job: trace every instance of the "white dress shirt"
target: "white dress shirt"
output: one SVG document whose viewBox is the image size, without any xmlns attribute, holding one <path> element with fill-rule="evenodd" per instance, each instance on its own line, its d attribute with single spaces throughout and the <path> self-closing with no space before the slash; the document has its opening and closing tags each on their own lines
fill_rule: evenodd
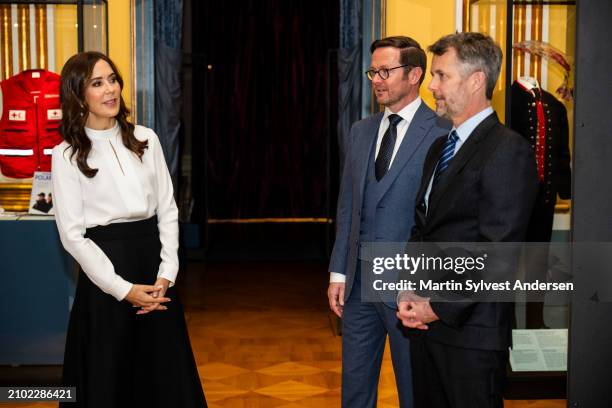
<svg viewBox="0 0 612 408">
<path fill-rule="evenodd" d="M 397 113 L 402 119 L 397 126 L 397 136 L 389 166 L 390 168 L 405 136 L 412 120 L 422 102 L 421 96 L 417 96 L 417 98 L 404 107 Z M 387 107 L 386 107 L 381 121 L 379 126 L 376 147 L 375 158 L 377 158 L 379 152 L 383 137 L 388 128 L 390 123 L 388 118 L 393 112 Z M 346 278 L 344 273 L 330 272 L 330 282 L 340 283 L 345 282 Z"/>
<path fill-rule="evenodd" d="M 479 124 L 490 115 L 494 112 L 493 108 L 489 106 L 464 122 L 457 128 L 453 127 L 449 134 L 454 130 L 457 134 L 458 138 L 456 142 L 453 157 L 456 155 L 460 148 L 470 136 Z M 433 181 L 433 177 L 435 174 L 435 170 L 431 177 L 424 198 L 427 212 L 429 196 L 431 192 Z"/>
<path fill-rule="evenodd" d="M 422 101 L 420 97 L 417 97 L 416 99 L 403 108 L 397 113 L 402 119 L 397 126 L 397 136 L 389 166 L 390 168 L 405 136 L 408 128 L 412 120 Z M 389 108 L 385 108 L 384 114 L 379 127 L 377 139 L 375 157 L 378 156 L 383 137 L 388 128 L 390 123 L 388 118 L 392 113 Z"/>
<path fill-rule="evenodd" d="M 104 292 L 121 301 L 132 288 L 132 284 L 117 274 L 112 263 L 103 251 L 92 241 L 84 236 L 86 228 L 147 219 L 157 214 L 161 246 L 161 263 L 157 275 L 174 283 L 178 272 L 178 211 L 174 200 L 172 183 L 157 135 L 151 129 L 140 126 L 135 127 L 135 136 L 139 141 L 148 140 L 148 147 L 140 160 L 137 155 L 126 148 L 122 143 L 119 125 L 115 124 L 113 128 L 105 130 L 84 129 L 93 144 L 87 160 L 88 166 L 99 170 L 93 178 L 86 177 L 76 166 L 76 155 L 70 160 L 71 147 L 64 141 L 52 150 L 52 171 L 55 217 L 61 241 L 66 250 L 71 254 L 94 284 Z M 146 282 L 133 282 L 141 285 Z"/>
</svg>

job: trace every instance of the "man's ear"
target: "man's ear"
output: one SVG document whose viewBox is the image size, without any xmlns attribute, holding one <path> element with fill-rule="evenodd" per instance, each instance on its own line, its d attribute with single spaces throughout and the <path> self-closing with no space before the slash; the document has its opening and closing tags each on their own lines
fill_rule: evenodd
<svg viewBox="0 0 612 408">
<path fill-rule="evenodd" d="M 410 70 L 409 75 L 409 80 L 412 85 L 418 85 L 422 76 L 424 75 L 423 69 L 419 67 L 415 67 Z"/>
<path fill-rule="evenodd" d="M 477 71 L 473 73 L 472 73 L 470 77 L 470 84 L 472 89 L 471 90 L 473 94 L 481 89 L 486 87 L 486 76 L 484 72 L 482 71 Z"/>
</svg>

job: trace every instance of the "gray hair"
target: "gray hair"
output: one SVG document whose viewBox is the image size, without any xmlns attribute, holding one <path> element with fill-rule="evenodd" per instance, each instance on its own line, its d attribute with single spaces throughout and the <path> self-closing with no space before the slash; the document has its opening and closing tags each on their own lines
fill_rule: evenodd
<svg viewBox="0 0 612 408">
<path fill-rule="evenodd" d="M 488 100 L 492 99 L 493 92 L 500 72 L 503 53 L 501 49 L 493 40 L 490 36 L 481 33 L 471 32 L 463 32 L 444 36 L 427 48 L 429 51 L 438 56 L 444 55 L 451 47 L 456 51 L 458 60 L 461 64 L 460 70 L 462 71 L 464 77 L 481 70 L 485 74 L 486 80 L 486 96 Z"/>
</svg>

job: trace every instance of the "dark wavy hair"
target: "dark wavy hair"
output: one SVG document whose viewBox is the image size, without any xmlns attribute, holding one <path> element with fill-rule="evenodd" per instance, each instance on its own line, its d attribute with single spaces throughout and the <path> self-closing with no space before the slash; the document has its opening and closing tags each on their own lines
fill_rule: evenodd
<svg viewBox="0 0 612 408">
<path fill-rule="evenodd" d="M 88 51 L 79 53 L 71 57 L 64 66 L 61 73 L 60 97 L 62 113 L 62 120 L 60 126 L 60 132 L 63 138 L 72 148 L 71 159 L 76 155 L 76 162 L 79 169 L 86 177 L 93 178 L 99 170 L 88 167 L 87 159 L 92 147 L 91 141 L 85 133 L 85 125 L 90 111 L 85 99 L 85 91 L 87 84 L 91 77 L 95 64 L 101 60 L 106 61 L 114 72 L 121 89 L 123 89 L 124 82 L 116 66 L 109 57 L 101 53 Z M 121 131 L 123 144 L 141 159 L 148 145 L 148 141 L 139 141 L 134 135 L 134 125 L 128 121 L 129 110 L 126 105 L 122 96 L 120 95 L 120 108 L 116 118 Z"/>
<path fill-rule="evenodd" d="M 370 45 L 370 52 L 373 53 L 377 48 L 390 47 L 400 49 L 400 59 L 399 61 L 401 65 L 408 65 L 414 67 L 421 67 L 422 73 L 419 82 L 419 86 L 424 81 L 427 65 L 427 58 L 425 53 L 418 42 L 410 37 L 402 36 L 394 36 L 376 40 Z M 404 72 L 408 72 L 411 67 L 404 67 Z"/>
</svg>

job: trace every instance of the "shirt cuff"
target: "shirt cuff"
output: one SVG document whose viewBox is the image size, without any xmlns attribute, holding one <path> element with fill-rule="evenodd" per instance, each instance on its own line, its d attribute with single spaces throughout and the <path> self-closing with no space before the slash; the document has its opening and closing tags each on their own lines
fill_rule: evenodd
<svg viewBox="0 0 612 408">
<path fill-rule="evenodd" d="M 330 272 L 330 283 L 345 283 L 346 279 L 346 276 L 343 274 L 335 272 Z"/>
<path fill-rule="evenodd" d="M 169 287 L 170 287 L 174 286 L 177 274 L 172 273 L 164 271 L 165 272 L 160 272 L 158 273 L 157 278 L 163 278 L 169 281 Z"/>
<path fill-rule="evenodd" d="M 167 279 L 170 283 L 169 287 L 173 287 L 177 279 L 178 271 L 178 263 L 175 264 L 170 262 L 166 262 L 162 261 L 157 274 L 157 278 L 163 278 Z"/>
<path fill-rule="evenodd" d="M 124 300 L 128 293 L 129 293 L 133 286 L 133 284 L 121 278 L 119 278 L 116 282 L 114 288 L 112 292 L 113 296 L 119 301 L 120 301 Z"/>
</svg>

